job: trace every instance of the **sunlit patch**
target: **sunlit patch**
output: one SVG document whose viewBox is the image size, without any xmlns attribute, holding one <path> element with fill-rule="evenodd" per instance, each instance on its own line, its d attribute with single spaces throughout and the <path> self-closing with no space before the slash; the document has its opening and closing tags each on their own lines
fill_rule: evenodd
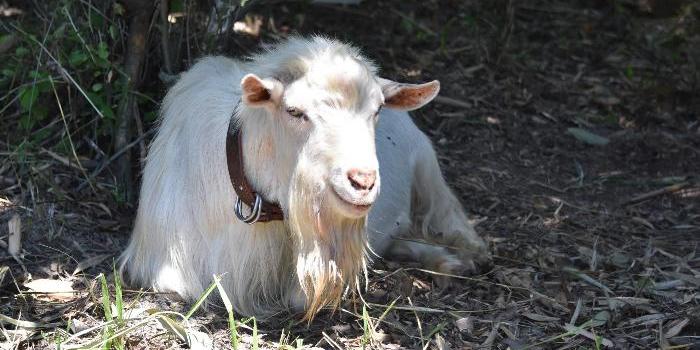
<svg viewBox="0 0 700 350">
<path fill-rule="evenodd" d="M 16 16 L 24 14 L 24 13 L 25 12 L 18 8 L 14 7 L 10 7 L 5 4 L 0 4 L 0 13 L 3 17 L 7 17 Z"/>
<path fill-rule="evenodd" d="M 174 24 L 177 22 L 178 18 L 184 17 L 186 13 L 182 12 L 172 12 L 168 14 L 167 18 L 168 22 Z"/>
<path fill-rule="evenodd" d="M 33 295 L 38 300 L 53 302 L 55 301 L 62 302 L 70 301 L 78 297 L 82 294 L 72 288 L 73 281 L 68 280 L 40 279 L 30 281 L 23 284 Z"/>
<path fill-rule="evenodd" d="M 562 208 L 564 207 L 565 202 L 559 198 L 551 196 L 547 198 L 552 201 L 558 207 L 553 211 L 552 215 L 543 219 L 543 226 L 547 228 L 555 228 L 563 222 L 567 218 L 561 215 Z"/>
<path fill-rule="evenodd" d="M 260 33 L 260 30 L 263 24 L 263 17 L 258 15 L 254 16 L 247 15 L 243 21 L 238 21 L 234 23 L 233 28 L 234 32 L 247 34 L 256 37 L 258 37 Z"/>
<path fill-rule="evenodd" d="M 409 77 L 420 77 L 422 74 L 422 70 L 420 69 L 411 69 L 406 72 L 406 75 Z"/>
<path fill-rule="evenodd" d="M 1 214 L 7 210 L 8 210 L 15 205 L 9 200 L 5 198 L 1 197 L 0 198 L 0 214 Z"/>
<path fill-rule="evenodd" d="M 489 124 L 501 124 L 501 120 L 497 117 L 493 116 L 488 116 L 486 119 Z"/>
<path fill-rule="evenodd" d="M 679 191 L 679 197 L 680 197 L 685 199 L 696 198 L 700 197 L 700 187 L 692 187 L 694 188 L 690 188 Z"/>
<path fill-rule="evenodd" d="M 157 280 L 156 284 L 160 289 L 165 290 L 177 290 L 181 288 L 182 282 L 181 284 L 180 274 L 173 268 L 169 265 L 164 265 L 160 270 L 157 275 Z"/>
</svg>

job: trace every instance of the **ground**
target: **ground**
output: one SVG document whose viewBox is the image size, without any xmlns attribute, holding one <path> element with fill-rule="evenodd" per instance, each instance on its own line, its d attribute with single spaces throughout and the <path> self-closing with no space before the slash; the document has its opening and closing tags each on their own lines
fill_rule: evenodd
<svg viewBox="0 0 700 350">
<path fill-rule="evenodd" d="M 242 347 L 279 347 L 283 344 L 336 348 L 507 348 L 518 349 L 563 348 L 700 348 L 700 95 L 699 6 L 674 1 L 671 11 L 653 1 L 542 1 L 512 2 L 441 1 L 363 2 L 361 6 L 283 5 L 252 11 L 264 19 L 263 36 L 283 36 L 288 32 L 323 33 L 356 43 L 382 67 L 382 74 L 390 79 L 417 82 L 439 79 L 443 85 L 439 99 L 412 115 L 416 123 L 433 139 L 446 179 L 459 196 L 493 253 L 494 265 L 479 275 L 454 278 L 449 288 L 437 287 L 434 274 L 409 265 L 377 260 L 370 271 L 368 287 L 362 299 L 347 300 L 336 313 L 324 312 L 309 325 L 292 318 L 238 326 Z M 133 208 L 119 206 L 109 199 L 109 186 L 99 186 L 94 194 L 87 187 L 70 200 L 58 200 L 50 195 L 83 182 L 79 171 L 43 152 L 33 166 L 51 168 L 55 187 L 32 187 L 32 181 L 12 177 L 10 161 L 0 160 L 0 196 L 0 218 L 4 222 L 19 213 L 24 234 L 19 260 L 2 251 L 1 307 L 4 347 L 44 348 L 81 330 L 105 324 L 99 273 L 105 273 L 113 302 L 116 297 L 111 263 L 126 243 L 133 218 Z M 186 324 L 192 347 L 207 339 L 220 348 L 230 346 L 226 312 L 214 306 L 197 312 Z M 128 332 L 123 339 L 128 348 L 178 348 L 187 346 L 167 324 L 154 321 Z M 186 313 L 190 307 L 166 295 L 134 291 L 124 287 L 123 298 L 136 317 L 146 317 L 148 308 Z M 42 287 L 27 288 L 31 280 L 68 281 L 75 294 L 42 293 Z M 255 45 L 258 39 L 233 37 L 221 49 L 231 56 Z M 73 344 L 100 338 L 101 328 L 71 338 Z M 8 227 L 1 225 L 2 245 L 8 245 Z M 4 142 L 3 155 L 13 150 Z"/>
</svg>

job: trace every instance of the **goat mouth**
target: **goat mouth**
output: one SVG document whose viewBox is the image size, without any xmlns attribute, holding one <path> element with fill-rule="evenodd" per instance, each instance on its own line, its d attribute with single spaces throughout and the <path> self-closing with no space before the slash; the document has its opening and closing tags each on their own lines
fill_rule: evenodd
<svg viewBox="0 0 700 350">
<path fill-rule="evenodd" d="M 334 190 L 332 190 L 334 196 L 337 200 L 339 202 L 344 206 L 352 210 L 352 212 L 362 214 L 366 213 L 371 207 L 373 203 L 363 204 L 358 204 L 355 202 L 350 201 L 344 198 Z"/>
</svg>

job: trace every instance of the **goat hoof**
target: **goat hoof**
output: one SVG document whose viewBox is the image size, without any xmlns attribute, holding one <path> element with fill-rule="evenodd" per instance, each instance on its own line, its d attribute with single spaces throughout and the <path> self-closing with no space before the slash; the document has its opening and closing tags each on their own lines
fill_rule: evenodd
<svg viewBox="0 0 700 350">
<path fill-rule="evenodd" d="M 455 281 L 454 276 L 460 276 L 473 274 L 477 268 L 472 261 L 464 261 L 453 255 L 447 255 L 442 262 L 438 264 L 436 271 L 441 274 L 435 277 L 435 281 L 440 289 L 446 289 L 453 285 Z"/>
</svg>

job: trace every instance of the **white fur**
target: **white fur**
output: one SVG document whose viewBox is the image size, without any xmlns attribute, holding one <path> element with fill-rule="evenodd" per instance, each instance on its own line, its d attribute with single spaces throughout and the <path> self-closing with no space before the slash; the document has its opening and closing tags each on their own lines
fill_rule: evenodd
<svg viewBox="0 0 700 350">
<path fill-rule="evenodd" d="M 430 267 L 460 266 L 462 260 L 467 265 L 484 254 L 486 248 L 467 221 L 461 205 L 444 182 L 429 139 L 417 129 L 406 112 L 384 109 L 376 126 L 372 116 L 387 94 L 372 64 L 351 47 L 333 40 L 292 38 L 245 63 L 221 57 L 205 57 L 183 75 L 164 100 L 158 134 L 151 145 L 145 166 L 139 206 L 132 238 L 121 258 L 122 268 L 132 282 L 162 290 L 173 291 L 190 300 L 197 298 L 215 274 L 224 274 L 222 282 L 238 314 L 264 316 L 285 309 L 304 310 L 309 318 L 325 305 L 337 305 L 347 287 L 352 288 L 365 269 L 367 241 L 376 254 L 412 254 Z M 249 182 L 268 200 L 280 203 L 286 220 L 249 225 L 236 220 L 233 209 L 236 196 L 229 179 L 225 151 L 226 133 L 234 108 L 236 121 L 242 129 L 244 161 Z M 241 104 L 241 79 L 250 72 L 262 77 L 263 84 L 280 84 L 285 92 L 273 94 L 268 104 Z M 350 168 L 380 169 L 375 189 L 361 193 L 352 189 L 345 175 Z M 441 248 L 391 238 L 411 234 L 465 248 L 460 260 Z M 307 122 L 287 115 L 284 106 L 302 107 L 309 113 Z M 353 205 L 373 204 L 369 216 Z"/>
</svg>

